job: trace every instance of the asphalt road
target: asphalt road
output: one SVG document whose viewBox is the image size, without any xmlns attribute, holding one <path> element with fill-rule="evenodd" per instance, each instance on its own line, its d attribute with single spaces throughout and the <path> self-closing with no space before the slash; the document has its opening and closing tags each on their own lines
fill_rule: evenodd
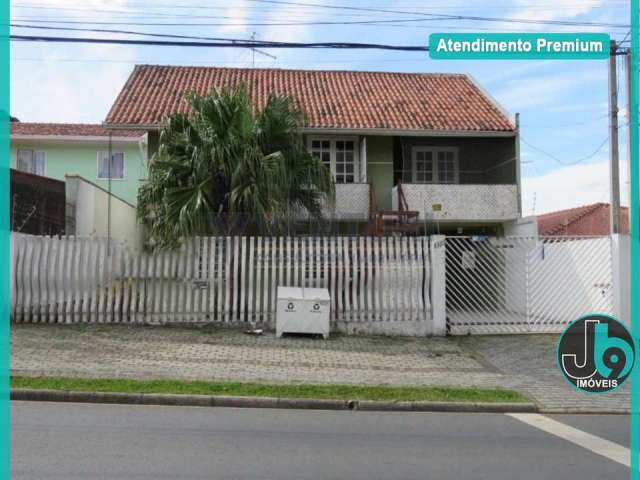
<svg viewBox="0 0 640 480">
<path fill-rule="evenodd" d="M 629 479 L 629 471 L 626 466 L 512 417 L 498 414 L 333 412 L 310 411 L 101 405 L 12 402 L 12 479 L 296 479 L 464 479 L 519 480 L 557 478 L 582 480 L 595 479 Z M 552 416 L 555 420 L 614 443 L 614 449 L 628 447 L 628 416 Z"/>
</svg>

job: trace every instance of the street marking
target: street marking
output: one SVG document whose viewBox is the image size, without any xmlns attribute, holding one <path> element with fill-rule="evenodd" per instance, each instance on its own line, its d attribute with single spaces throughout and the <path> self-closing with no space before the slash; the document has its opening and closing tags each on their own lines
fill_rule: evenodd
<svg viewBox="0 0 640 480">
<path fill-rule="evenodd" d="M 630 452 L 629 448 L 585 432 L 565 424 L 539 414 L 515 413 L 507 413 L 506 415 L 546 432 L 568 441 L 625 466 L 630 467 Z"/>
</svg>

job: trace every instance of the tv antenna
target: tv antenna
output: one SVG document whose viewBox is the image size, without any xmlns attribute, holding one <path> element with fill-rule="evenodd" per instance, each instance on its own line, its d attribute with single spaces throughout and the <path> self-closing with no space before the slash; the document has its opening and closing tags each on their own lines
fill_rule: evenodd
<svg viewBox="0 0 640 480">
<path fill-rule="evenodd" d="M 272 59 L 277 60 L 277 57 L 271 54 L 259 49 L 251 47 L 250 49 L 252 52 L 252 68 L 255 68 L 255 54 L 257 53 L 264 56 L 268 57 Z M 250 39 L 254 43 L 256 39 L 256 32 L 252 32 Z"/>
</svg>

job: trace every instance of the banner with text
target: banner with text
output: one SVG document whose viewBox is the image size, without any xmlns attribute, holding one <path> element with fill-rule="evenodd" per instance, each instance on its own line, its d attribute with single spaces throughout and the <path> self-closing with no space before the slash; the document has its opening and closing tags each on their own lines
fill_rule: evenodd
<svg viewBox="0 0 640 480">
<path fill-rule="evenodd" d="M 429 52 L 432 59 L 464 60 L 485 59 L 524 60 L 540 60 L 559 59 L 572 60 L 605 59 L 609 57 L 610 51 L 610 35 L 603 33 L 434 33 L 429 36 Z"/>
</svg>

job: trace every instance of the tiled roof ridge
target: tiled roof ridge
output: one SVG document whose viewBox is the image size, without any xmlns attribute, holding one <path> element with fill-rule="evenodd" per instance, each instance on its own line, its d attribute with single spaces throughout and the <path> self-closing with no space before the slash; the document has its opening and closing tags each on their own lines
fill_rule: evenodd
<svg viewBox="0 0 640 480">
<path fill-rule="evenodd" d="M 608 204 L 603 202 L 598 202 L 593 204 L 589 204 L 546 214 L 539 216 L 548 218 L 552 216 L 556 216 L 560 217 L 564 214 L 572 211 L 576 212 L 574 216 L 566 217 L 566 224 L 562 220 L 553 228 L 544 232 L 547 235 L 553 235 L 558 233 L 591 214 L 603 207 L 608 207 Z"/>
<path fill-rule="evenodd" d="M 209 65 L 180 65 L 152 64 L 143 63 L 139 64 L 135 64 L 134 68 L 155 68 L 178 69 L 212 69 L 234 71 L 240 70 L 253 71 L 299 72 L 322 73 L 342 73 L 367 74 L 421 76 L 448 77 L 469 77 L 469 74 L 456 72 L 449 73 L 441 72 L 408 72 L 390 71 L 368 70 L 321 69 L 301 68 L 269 67 L 236 67 Z"/>
<path fill-rule="evenodd" d="M 11 126 L 31 125 L 48 126 L 72 126 L 95 127 L 104 128 L 101 123 L 95 123 L 73 122 L 40 122 L 22 121 L 17 122 L 12 122 Z"/>
</svg>

